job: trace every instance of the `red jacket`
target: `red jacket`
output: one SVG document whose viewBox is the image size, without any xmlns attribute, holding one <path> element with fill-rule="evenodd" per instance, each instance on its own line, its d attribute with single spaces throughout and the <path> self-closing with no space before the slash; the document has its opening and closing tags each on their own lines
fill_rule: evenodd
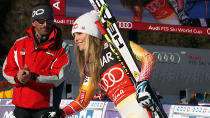
<svg viewBox="0 0 210 118">
<path fill-rule="evenodd" d="M 25 108 L 36 109 L 47 108 L 51 106 L 58 106 L 60 102 L 64 83 L 64 71 L 69 65 L 69 58 L 67 54 L 69 51 L 66 45 L 60 40 L 61 36 L 61 31 L 57 27 L 53 26 L 53 30 L 49 36 L 49 39 L 44 43 L 38 46 L 35 40 L 34 35 L 34 28 L 30 27 L 25 31 L 27 35 L 17 40 L 16 41 L 10 50 L 6 59 L 3 66 L 3 75 L 10 83 L 14 85 L 13 102 L 14 105 Z M 16 77 L 18 70 L 23 69 L 25 64 L 28 66 L 32 74 L 31 80 L 24 85 L 19 83 L 18 82 Z"/>
</svg>

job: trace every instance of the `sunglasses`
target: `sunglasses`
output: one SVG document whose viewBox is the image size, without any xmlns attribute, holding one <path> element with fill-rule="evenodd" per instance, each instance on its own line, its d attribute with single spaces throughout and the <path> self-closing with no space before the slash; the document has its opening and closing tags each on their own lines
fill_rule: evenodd
<svg viewBox="0 0 210 118">
<path fill-rule="evenodd" d="M 41 24 L 44 24 L 46 22 L 48 24 L 52 24 L 53 23 L 53 19 L 37 19 L 37 22 Z"/>
</svg>

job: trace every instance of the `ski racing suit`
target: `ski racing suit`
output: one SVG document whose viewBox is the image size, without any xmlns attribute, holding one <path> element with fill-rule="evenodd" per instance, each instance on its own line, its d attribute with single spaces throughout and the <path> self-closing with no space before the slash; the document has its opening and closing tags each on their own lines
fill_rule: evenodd
<svg viewBox="0 0 210 118">
<path fill-rule="evenodd" d="M 145 8 L 146 9 L 151 13 L 155 20 L 156 19 L 159 23 L 163 24 L 180 25 L 181 25 L 179 21 L 176 13 L 173 8 L 167 0 L 143 0 L 143 5 Z"/>
<path fill-rule="evenodd" d="M 210 21 L 209 17 L 210 13 L 208 11 L 210 10 L 208 6 L 210 5 L 210 1 L 208 0 L 169 0 L 169 1 L 173 7 L 177 14 L 180 21 L 182 25 L 186 26 L 203 27 L 210 27 Z"/>
<path fill-rule="evenodd" d="M 112 45 L 108 45 L 108 43 L 104 43 L 104 50 L 102 51 L 101 60 L 101 67 L 102 65 L 101 73 L 101 77 L 99 85 L 99 87 L 114 103 L 118 110 L 120 114 L 123 118 L 147 118 L 149 117 L 146 109 L 138 105 L 137 101 L 136 100 L 136 89 L 129 77 L 124 70 L 123 67 L 118 60 L 116 55 L 113 52 L 110 47 Z M 80 92 L 77 98 L 65 107 L 61 110 L 63 110 L 65 114 L 64 116 L 71 115 L 80 111 L 84 109 L 88 104 L 94 95 L 95 93 L 96 88 L 92 87 L 91 84 L 91 79 L 93 79 L 86 74 L 88 76 L 86 76 L 80 89 Z M 148 81 L 151 76 L 151 75 L 155 60 L 153 56 L 148 52 L 138 45 L 130 41 L 130 45 L 133 52 L 137 58 L 137 60 L 141 61 L 142 63 L 140 77 L 140 81 L 146 80 Z"/>
<path fill-rule="evenodd" d="M 69 49 L 61 39 L 61 31 L 57 27 L 53 26 L 52 31 L 46 43 L 42 43 L 38 47 L 34 37 L 34 28 L 32 26 L 25 30 L 26 35 L 16 41 L 10 50 L 6 59 L 3 66 L 3 75 L 14 87 L 13 97 L 12 102 L 15 106 L 24 108 L 33 109 L 40 109 L 52 107 L 58 107 L 60 103 L 63 89 L 64 81 L 64 70 L 66 70 L 70 61 L 68 55 Z M 25 64 L 28 66 L 31 73 L 31 77 L 29 81 L 25 84 L 20 83 L 17 79 L 17 75 L 18 71 L 23 69 Z"/>
</svg>

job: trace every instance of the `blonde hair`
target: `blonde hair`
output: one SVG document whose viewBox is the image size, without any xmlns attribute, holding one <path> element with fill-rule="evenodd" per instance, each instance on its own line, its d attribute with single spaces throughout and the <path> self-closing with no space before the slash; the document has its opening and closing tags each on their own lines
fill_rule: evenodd
<svg viewBox="0 0 210 118">
<path fill-rule="evenodd" d="M 98 85 L 100 78 L 101 63 L 100 62 L 101 53 L 103 48 L 103 41 L 102 41 L 99 39 L 90 35 L 87 35 L 86 39 L 85 49 L 84 51 L 80 51 L 77 45 L 76 47 L 77 61 L 79 69 L 81 80 L 81 85 L 84 80 L 85 76 L 85 75 L 83 71 L 85 65 L 87 66 L 85 67 L 88 71 L 89 76 L 93 78 L 91 79 L 92 87 L 98 87 Z M 87 63 L 88 62 L 90 63 Z"/>
</svg>

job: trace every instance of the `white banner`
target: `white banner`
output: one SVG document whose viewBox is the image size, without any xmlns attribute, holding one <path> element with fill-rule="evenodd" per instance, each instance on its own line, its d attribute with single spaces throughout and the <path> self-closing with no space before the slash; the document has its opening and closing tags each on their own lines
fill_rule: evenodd
<svg viewBox="0 0 210 118">
<path fill-rule="evenodd" d="M 210 107 L 200 106 L 193 106 L 177 105 L 172 105 L 170 109 L 169 118 L 189 118 L 193 116 L 193 118 L 207 118 L 207 117 L 209 118 L 210 116 Z"/>
</svg>

